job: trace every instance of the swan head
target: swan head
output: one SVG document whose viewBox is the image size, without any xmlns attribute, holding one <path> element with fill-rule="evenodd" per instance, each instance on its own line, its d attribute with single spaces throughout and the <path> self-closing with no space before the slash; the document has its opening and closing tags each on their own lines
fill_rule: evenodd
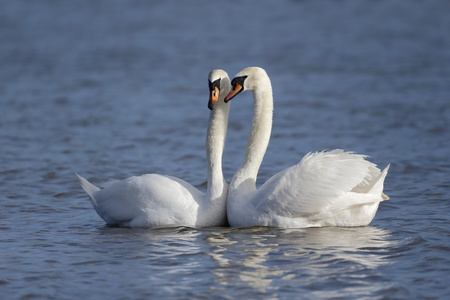
<svg viewBox="0 0 450 300">
<path fill-rule="evenodd" d="M 269 78 L 265 70 L 259 67 L 248 67 L 237 73 L 235 77 L 231 80 L 231 90 L 225 98 L 224 101 L 226 103 L 232 99 L 240 93 L 247 90 L 252 90 L 252 91 L 256 89 L 260 86 L 264 86 Z"/>
<path fill-rule="evenodd" d="M 223 70 L 219 69 L 215 69 L 210 72 L 208 77 L 209 89 L 209 95 L 208 108 L 213 111 L 219 101 L 219 96 L 223 100 L 226 94 L 230 91 L 231 87 L 230 80 L 228 74 Z"/>
</svg>

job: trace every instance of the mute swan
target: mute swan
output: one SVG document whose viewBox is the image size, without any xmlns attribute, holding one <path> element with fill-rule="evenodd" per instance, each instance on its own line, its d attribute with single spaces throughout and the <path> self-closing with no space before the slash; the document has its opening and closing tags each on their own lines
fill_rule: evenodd
<svg viewBox="0 0 450 300">
<path fill-rule="evenodd" d="M 91 202 L 98 214 L 106 223 L 134 227 L 174 226 L 179 225 L 200 227 L 211 226 L 221 226 L 227 224 L 226 213 L 226 202 L 228 187 L 222 172 L 222 156 L 226 135 L 229 110 L 229 106 L 223 100 L 225 96 L 231 89 L 230 80 L 227 73 L 222 70 L 214 70 L 209 73 L 209 89 L 210 93 L 208 106 L 211 110 L 207 132 L 206 147 L 208 182 L 206 194 L 184 181 L 175 177 L 156 174 L 148 174 L 130 178 L 116 182 L 103 189 L 98 188 L 82 177 L 76 174 L 85 192 L 89 195 Z"/>
<path fill-rule="evenodd" d="M 381 173 L 375 164 L 365 160 L 365 156 L 339 150 L 326 151 L 307 154 L 300 162 L 276 174 L 257 190 L 255 184 L 258 171 L 269 142 L 272 124 L 273 100 L 271 83 L 266 71 L 257 67 L 251 67 L 240 71 L 232 81 L 232 91 L 225 97 L 226 103 L 242 91 L 249 90 L 253 91 L 254 105 L 254 114 L 247 144 L 243 163 L 234 175 L 229 187 L 227 206 L 228 221 L 231 226 L 269 226 L 291 228 L 333 226 L 367 226 L 373 218 L 381 201 L 389 199 L 383 192 L 383 183 L 389 167 L 388 165 Z"/>
</svg>

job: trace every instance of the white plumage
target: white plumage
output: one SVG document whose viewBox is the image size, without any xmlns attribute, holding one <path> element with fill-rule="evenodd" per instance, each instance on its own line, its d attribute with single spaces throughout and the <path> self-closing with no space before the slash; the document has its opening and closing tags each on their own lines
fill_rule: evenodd
<svg viewBox="0 0 450 300">
<path fill-rule="evenodd" d="M 366 156 L 338 150 L 309 153 L 298 163 L 276 174 L 257 190 L 255 184 L 258 171 L 269 142 L 272 123 L 273 106 L 272 87 L 266 72 L 262 68 L 252 67 L 239 72 L 232 81 L 232 89 L 225 99 L 226 103 L 239 93 L 246 90 L 252 90 L 254 98 L 254 115 L 246 149 L 244 161 L 234 176 L 230 184 L 227 205 L 228 220 L 231 226 L 270 226 L 291 228 L 333 226 L 363 226 L 371 223 L 380 202 L 389 198 L 383 194 L 383 185 L 389 166 L 381 172 L 374 164 L 366 160 Z"/>
<path fill-rule="evenodd" d="M 187 182 L 178 178 L 164 175 L 153 174 L 131 177 L 124 180 L 115 182 L 102 189 L 98 188 L 82 177 L 77 174 L 82 187 L 89 196 L 92 204 L 99 216 L 107 223 L 135 227 L 174 226 L 182 225 L 199 227 L 212 226 L 222 226 L 227 224 L 226 215 L 226 202 L 228 187 L 222 172 L 222 155 L 225 142 L 229 110 L 229 105 L 225 104 L 223 99 L 230 89 L 230 81 L 227 73 L 222 70 L 214 70 L 209 73 L 210 91 L 209 106 L 212 110 L 210 116 L 206 145 L 208 172 L 208 188 L 205 194 Z"/>
</svg>

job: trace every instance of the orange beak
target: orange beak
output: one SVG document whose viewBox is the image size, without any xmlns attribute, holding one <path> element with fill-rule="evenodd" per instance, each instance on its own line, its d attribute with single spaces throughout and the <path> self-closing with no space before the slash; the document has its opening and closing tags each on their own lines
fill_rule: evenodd
<svg viewBox="0 0 450 300">
<path fill-rule="evenodd" d="M 214 88 L 215 89 L 211 90 L 209 99 L 208 104 L 208 108 L 213 111 L 217 104 L 219 96 L 219 91 L 218 87 L 214 87 Z"/>
<path fill-rule="evenodd" d="M 224 100 L 225 102 L 226 103 L 236 96 L 238 94 L 243 91 L 243 87 L 238 83 L 235 83 L 232 89 L 225 98 Z"/>
</svg>

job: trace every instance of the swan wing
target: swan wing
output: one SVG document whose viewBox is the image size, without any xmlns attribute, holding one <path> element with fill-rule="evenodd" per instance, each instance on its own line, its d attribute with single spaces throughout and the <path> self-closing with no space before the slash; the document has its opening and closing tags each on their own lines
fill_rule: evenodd
<svg viewBox="0 0 450 300">
<path fill-rule="evenodd" d="M 374 184 L 374 180 L 380 175 L 379 169 L 372 163 L 364 159 L 366 156 L 340 150 L 308 153 L 300 162 L 278 173 L 268 180 L 259 190 L 257 199 L 265 199 L 257 204 L 260 211 L 272 212 L 278 215 L 292 217 L 302 217 L 333 209 L 342 209 L 354 205 L 377 201 L 382 201 L 381 196 L 377 197 L 343 197 L 349 193 L 369 193 Z"/>
<path fill-rule="evenodd" d="M 147 174 L 140 176 L 134 176 L 111 184 L 107 187 L 90 193 L 93 205 L 100 217 L 110 224 L 128 225 L 134 227 L 147 227 L 173 225 L 194 225 L 196 221 L 198 208 L 200 203 L 204 198 L 204 194 L 187 182 L 174 177 L 156 174 Z"/>
</svg>

